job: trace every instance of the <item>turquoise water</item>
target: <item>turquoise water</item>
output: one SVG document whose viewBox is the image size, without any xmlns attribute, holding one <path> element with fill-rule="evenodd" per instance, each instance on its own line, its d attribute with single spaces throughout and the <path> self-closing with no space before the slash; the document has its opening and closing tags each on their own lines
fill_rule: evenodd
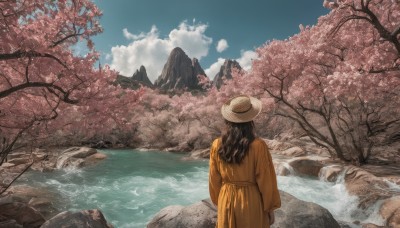
<svg viewBox="0 0 400 228">
<path fill-rule="evenodd" d="M 163 152 L 144 152 L 128 150 L 105 150 L 104 153 L 108 155 L 107 159 L 95 166 L 77 170 L 58 171 L 49 173 L 31 172 L 25 174 L 21 181 L 33 186 L 45 187 L 52 191 L 60 192 L 66 197 L 56 206 L 62 210 L 77 210 L 97 208 L 101 209 L 107 220 L 117 227 L 144 227 L 151 218 L 162 208 L 171 205 L 188 205 L 208 197 L 208 163 L 204 161 L 182 161 L 182 155 Z"/>
<path fill-rule="evenodd" d="M 78 210 L 98 208 L 102 210 L 107 220 L 117 227 L 127 228 L 138 227 L 145 227 L 157 212 L 168 205 L 189 205 L 209 197 L 208 192 L 208 161 L 182 161 L 183 155 L 164 152 L 127 150 L 105 150 L 104 153 L 108 155 L 107 159 L 94 166 L 82 169 L 57 171 L 48 173 L 33 172 L 25 173 L 19 182 L 34 186 L 43 187 L 55 192 L 60 192 L 64 197 L 56 202 L 56 207 L 62 210 Z M 300 199 L 316 203 L 328 209 L 337 220 L 351 222 L 355 220 L 380 224 L 375 211 L 362 211 L 357 209 L 358 199 L 348 195 L 342 182 L 333 183 L 293 176 L 282 177 L 278 176 L 278 187 Z"/>
</svg>

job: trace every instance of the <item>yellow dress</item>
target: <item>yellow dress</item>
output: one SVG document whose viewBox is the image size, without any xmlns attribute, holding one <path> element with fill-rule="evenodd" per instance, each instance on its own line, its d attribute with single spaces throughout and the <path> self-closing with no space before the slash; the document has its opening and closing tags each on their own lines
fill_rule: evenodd
<svg viewBox="0 0 400 228">
<path fill-rule="evenodd" d="M 274 169 L 271 156 L 265 142 L 257 137 L 250 145 L 249 152 L 244 158 L 241 164 L 229 164 L 220 159 L 217 151 L 221 143 L 220 138 L 213 141 L 210 153 L 209 182 L 209 191 L 212 202 L 217 205 L 218 211 L 217 228 L 264 228 L 269 227 L 269 219 L 267 213 L 281 206 L 280 196 L 277 187 L 276 175 Z"/>
</svg>

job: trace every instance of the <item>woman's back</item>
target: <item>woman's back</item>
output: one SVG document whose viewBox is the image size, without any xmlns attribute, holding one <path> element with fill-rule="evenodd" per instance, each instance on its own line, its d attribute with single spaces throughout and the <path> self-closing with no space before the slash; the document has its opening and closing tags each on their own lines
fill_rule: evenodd
<svg viewBox="0 0 400 228">
<path fill-rule="evenodd" d="M 248 152 L 240 164 L 227 163 L 219 157 L 218 150 L 221 145 L 221 139 L 216 139 L 213 143 L 210 153 L 210 195 L 213 202 L 218 205 L 218 227 L 269 227 L 269 221 L 266 213 L 280 206 L 280 199 L 276 187 L 276 182 L 275 173 L 273 169 L 272 160 L 267 147 L 263 140 L 256 138 L 250 145 Z"/>
<path fill-rule="evenodd" d="M 256 138 L 250 145 L 249 151 L 240 164 L 234 164 L 223 162 L 219 157 L 217 152 L 216 155 L 216 159 L 218 162 L 219 169 L 222 177 L 222 181 L 228 181 L 232 182 L 234 181 L 249 182 L 256 183 L 255 175 L 255 171 L 256 163 L 258 159 L 257 158 L 260 154 L 260 152 L 265 152 L 259 150 L 262 149 L 264 142 L 260 139 Z M 219 147 L 221 143 L 221 138 L 216 139 L 216 147 Z"/>
</svg>

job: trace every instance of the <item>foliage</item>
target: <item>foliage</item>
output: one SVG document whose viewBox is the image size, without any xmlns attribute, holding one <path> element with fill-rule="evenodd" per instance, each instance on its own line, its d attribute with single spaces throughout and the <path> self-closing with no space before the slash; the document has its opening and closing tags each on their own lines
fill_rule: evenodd
<svg viewBox="0 0 400 228">
<path fill-rule="evenodd" d="M 400 29 L 400 4 L 392 1 L 338 1 L 324 4 L 334 8 L 331 13 L 320 18 L 318 24 L 313 27 L 302 28 L 300 33 L 284 41 L 272 41 L 257 49 L 261 59 L 254 61 L 252 74 L 256 85 L 260 85 L 267 95 L 275 99 L 275 114 L 295 121 L 303 130 L 317 145 L 327 148 L 332 156 L 358 164 L 367 162 L 374 145 L 383 141 L 378 138 L 380 134 L 399 122 L 400 60 L 400 53 L 398 47 Z"/>
<path fill-rule="evenodd" d="M 91 114 L 98 113 L 100 102 L 113 103 L 109 99 L 114 99 L 122 91 L 110 86 L 111 82 L 115 80 L 116 73 L 106 68 L 102 69 L 94 69 L 94 65 L 98 58 L 98 54 L 93 47 L 91 37 L 102 31 L 99 21 L 101 13 L 94 3 L 88 0 L 70 0 L 56 1 L 48 0 L 32 1 L 6 0 L 0 2 L 0 64 L 1 68 L 0 79 L 0 164 L 4 161 L 8 153 L 13 150 L 21 137 L 29 135 L 41 136 L 49 130 L 49 123 L 54 123 L 51 129 L 61 129 L 66 122 L 60 121 L 55 124 L 55 119 L 78 110 L 86 115 L 80 117 L 92 123 Z M 86 54 L 80 54 L 75 50 L 80 47 L 85 50 Z M 76 126 L 75 131 L 83 126 Z M 24 145 L 22 140 L 19 144 Z M 74 114 L 69 114 L 71 118 Z"/>
</svg>

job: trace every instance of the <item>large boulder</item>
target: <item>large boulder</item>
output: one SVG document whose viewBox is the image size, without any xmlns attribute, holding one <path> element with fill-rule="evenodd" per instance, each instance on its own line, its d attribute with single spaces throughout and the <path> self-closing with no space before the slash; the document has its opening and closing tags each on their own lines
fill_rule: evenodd
<svg viewBox="0 0 400 228">
<path fill-rule="evenodd" d="M 108 224 L 104 216 L 101 211 L 97 209 L 91 210 L 85 210 L 77 212 L 72 212 L 68 211 L 62 212 L 52 218 L 44 223 L 40 228 L 53 228 L 57 227 L 68 228 L 84 227 L 97 228 L 112 228 L 112 225 Z"/>
<path fill-rule="evenodd" d="M 380 208 L 379 213 L 386 222 L 386 226 L 391 227 L 400 227 L 400 196 L 396 196 L 385 200 L 382 204 Z"/>
<path fill-rule="evenodd" d="M 285 161 L 281 161 L 273 160 L 273 162 L 275 170 L 276 175 L 281 176 L 286 176 L 290 175 L 295 174 L 295 172 L 293 168 L 286 162 Z"/>
<path fill-rule="evenodd" d="M 393 196 L 393 192 L 388 185 L 383 179 L 376 176 L 358 167 L 352 166 L 348 166 L 344 172 L 344 179 L 346 188 L 351 195 L 355 195 L 359 197 L 359 206 L 363 209 L 369 208 L 375 204 L 380 200 L 384 200 Z"/>
<path fill-rule="evenodd" d="M 282 203 L 282 207 L 275 212 L 275 224 L 271 227 L 282 228 L 290 228 L 294 227 L 299 228 L 318 228 L 322 227 L 327 228 L 339 228 L 340 226 L 327 209 L 313 203 L 302 201 L 287 193 L 282 191 L 280 191 Z M 170 206 L 163 209 L 151 220 L 147 226 L 149 228 L 171 228 L 169 227 L 202 228 L 215 227 L 217 212 L 215 206 L 207 199 L 186 207 L 178 206 Z"/>
<path fill-rule="evenodd" d="M 151 220 L 147 226 L 147 228 L 165 228 L 169 227 L 202 228 L 215 227 L 217 215 L 216 209 L 209 199 L 184 207 L 179 205 L 175 205 L 167 207 L 163 209 L 155 215 L 155 217 Z"/>
<path fill-rule="evenodd" d="M 301 157 L 303 158 L 298 158 L 290 160 L 288 163 L 298 175 L 302 175 L 309 176 L 318 177 L 321 169 L 324 166 L 321 161 L 317 160 L 314 158 Z"/>
<path fill-rule="evenodd" d="M 103 159 L 106 157 L 102 156 L 92 156 L 98 153 L 96 149 L 85 147 L 72 147 L 62 152 L 60 156 L 57 159 L 56 164 L 56 168 L 58 169 L 69 168 L 79 168 L 84 166 L 85 165 L 94 163 L 94 161 Z"/>
<path fill-rule="evenodd" d="M 336 182 L 339 176 L 343 170 L 343 166 L 339 165 L 329 165 L 321 168 L 318 175 L 320 180 L 331 182 Z"/>
<path fill-rule="evenodd" d="M 300 200 L 293 196 L 285 192 L 281 191 L 280 192 L 282 204 L 281 208 L 277 209 L 275 212 L 275 224 L 271 227 L 282 228 L 287 228 L 291 227 L 302 228 L 322 228 L 320 227 L 329 228 L 339 228 L 340 226 L 328 210 L 314 203 L 304 201 Z"/>
<path fill-rule="evenodd" d="M 36 188 L 24 185 L 18 185 L 12 186 L 6 191 L 7 196 L 14 202 L 24 203 L 38 211 L 45 219 L 49 219 L 61 211 L 56 209 L 53 203 L 61 200 L 62 196 L 58 194 L 50 192 L 44 188 Z"/>
<path fill-rule="evenodd" d="M 4 223 L 2 227 L 6 226 L 13 227 L 18 227 L 18 225 L 22 225 L 24 227 L 29 228 L 33 228 L 40 227 L 45 221 L 44 217 L 36 210 L 28 205 L 24 203 L 20 202 L 15 202 L 13 198 L 9 196 L 5 196 L 7 197 L 0 198 L 0 216 L 3 220 L 2 223 Z M 15 226 L 11 226 L 11 224 L 15 224 Z"/>
<path fill-rule="evenodd" d="M 209 159 L 210 157 L 210 149 L 209 148 L 197 150 L 190 152 L 190 153 L 188 157 L 185 157 L 185 160 L 189 160 L 194 159 L 192 160 L 199 159 Z"/>
</svg>

